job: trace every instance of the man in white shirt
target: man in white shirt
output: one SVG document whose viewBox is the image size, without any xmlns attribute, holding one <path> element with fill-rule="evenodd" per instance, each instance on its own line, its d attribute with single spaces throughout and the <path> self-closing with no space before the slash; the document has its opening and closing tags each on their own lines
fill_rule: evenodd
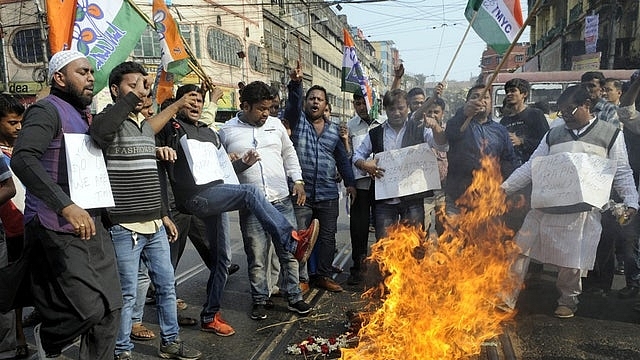
<svg viewBox="0 0 640 360">
<path fill-rule="evenodd" d="M 515 239 L 523 254 L 513 266 L 521 281 L 527 270 L 529 257 L 544 263 L 549 263 L 558 266 L 558 274 L 556 285 L 561 295 L 554 315 L 559 318 L 572 318 L 577 309 L 578 297 L 582 291 L 581 275 L 586 277 L 586 272 L 593 267 L 602 229 L 600 221 L 601 217 L 600 209 L 583 203 L 570 206 L 561 206 L 550 203 L 536 207 L 535 200 L 538 191 L 534 180 L 532 195 L 532 209 L 527 215 L 522 226 Z M 599 120 L 591 112 L 591 100 L 587 86 L 583 84 L 568 88 L 558 99 L 558 104 L 564 124 L 553 128 L 545 135 L 537 148 L 531 156 L 530 160 L 514 171 L 502 185 L 508 195 L 532 183 L 532 164 L 535 158 L 545 162 L 545 157 L 563 153 L 578 153 L 587 154 L 595 159 L 604 158 L 609 161 L 592 161 L 595 172 L 600 164 L 611 164 L 615 172 L 613 180 L 613 187 L 628 207 L 624 215 L 625 219 L 630 219 L 636 214 L 638 206 L 638 197 L 628 160 L 625 144 L 618 128 L 612 124 Z M 507 305 L 513 307 L 517 298 L 517 293 L 507 301 Z M 608 196 L 611 189 L 601 189 Z"/>
<path fill-rule="evenodd" d="M 241 156 L 250 156 L 257 157 L 258 161 L 250 166 L 241 161 L 236 169 L 240 184 L 253 184 L 261 188 L 270 203 L 295 227 L 296 223 L 291 194 L 298 205 L 303 205 L 306 198 L 302 173 L 296 152 L 284 126 L 278 118 L 269 116 L 269 111 L 272 104 L 273 96 L 268 85 L 258 80 L 245 86 L 241 96 L 241 111 L 233 118 L 224 124 L 220 132 L 222 143 L 229 153 L 235 153 Z M 250 315 L 253 320 L 261 320 L 267 317 L 266 308 L 270 307 L 269 264 L 269 253 L 272 245 L 278 257 L 284 284 L 282 291 L 286 293 L 290 310 L 299 314 L 308 314 L 312 308 L 302 300 L 302 293 L 299 286 L 298 263 L 292 253 L 285 250 L 280 242 L 273 238 L 265 231 L 256 217 L 247 209 L 241 209 L 240 214 L 240 224 L 248 263 L 253 305 Z M 287 178 L 293 180 L 293 188 L 290 193 Z"/>
</svg>

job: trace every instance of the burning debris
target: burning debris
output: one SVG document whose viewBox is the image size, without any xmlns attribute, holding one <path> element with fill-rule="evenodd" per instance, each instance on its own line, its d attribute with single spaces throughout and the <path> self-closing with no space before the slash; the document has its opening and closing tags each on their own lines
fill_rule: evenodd
<svg viewBox="0 0 640 360">
<path fill-rule="evenodd" d="M 510 294 L 517 285 L 510 273 L 510 267 L 519 252 L 512 240 L 513 232 L 505 226 L 500 217 L 508 210 L 505 195 L 500 188 L 501 178 L 498 163 L 493 159 L 485 156 L 482 160 L 482 168 L 475 173 L 473 182 L 458 204 L 462 210 L 460 215 L 446 218 L 445 233 L 438 239 L 425 239 L 426 235 L 422 230 L 399 224 L 388 229 L 389 236 L 373 245 L 370 259 L 384 275 L 383 285 L 369 290 L 364 294 L 371 302 L 358 336 L 360 341 L 356 349 L 342 349 L 342 359 L 457 359 L 468 358 L 480 353 L 482 343 L 502 333 L 501 323 L 513 318 L 515 312 L 504 312 L 497 307 L 501 302 L 501 294 Z"/>
</svg>

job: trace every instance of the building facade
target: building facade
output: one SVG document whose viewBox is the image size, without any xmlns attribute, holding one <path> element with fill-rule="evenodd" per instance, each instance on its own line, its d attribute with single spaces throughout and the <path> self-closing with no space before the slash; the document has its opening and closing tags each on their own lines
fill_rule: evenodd
<svg viewBox="0 0 640 360">
<path fill-rule="evenodd" d="M 173 0 L 167 2 L 187 44 L 205 72 L 224 93 L 223 99 L 218 102 L 218 122 L 233 117 L 239 106 L 239 84 L 259 80 L 280 88 L 282 97 L 286 97 L 286 87 L 291 69 L 299 62 L 303 68 L 305 89 L 315 83 L 325 87 L 336 118 L 344 119 L 353 113 L 349 94 L 340 91 L 343 47 L 342 28 L 350 29 L 345 15 L 338 16 L 331 8 L 331 4 L 318 0 L 289 1 L 279 0 L 264 2 L 257 0 L 227 0 L 222 3 L 212 0 Z M 0 0 L 0 25 L 3 35 L 0 39 L 3 63 L 0 67 L 0 89 L 22 96 L 26 104 L 34 102 L 39 93 L 48 94 L 46 79 L 47 60 L 50 56 L 47 44 L 47 29 L 44 0 Z M 150 74 L 156 74 L 160 61 L 160 46 L 153 28 L 148 26 L 129 59 L 142 63 Z M 384 83 L 379 66 L 387 61 L 380 59 L 374 46 L 365 39 L 355 36 L 357 51 L 363 65 L 372 80 Z M 107 90 L 94 97 L 94 110 L 99 111 L 111 100 Z M 146 0 L 133 1 L 145 15 L 152 17 L 151 1 Z M 200 79 L 193 73 L 179 80 L 176 84 L 199 83 Z"/>
<path fill-rule="evenodd" d="M 640 16 L 640 8 L 638 0 L 542 0 L 542 4 L 535 14 L 535 21 L 531 23 L 530 43 L 527 62 L 524 67 L 524 71 L 547 71 L 601 69 L 632 69 L 640 67 L 640 40 L 637 36 Z M 588 53 L 585 45 L 585 28 L 587 32 L 587 43 L 595 40 L 595 51 Z M 528 0 L 530 13 L 536 1 Z M 597 23 L 593 23 L 591 16 L 597 16 Z M 587 27 L 587 23 L 594 25 Z"/>
<path fill-rule="evenodd" d="M 515 45 L 504 64 L 501 68 L 499 72 L 515 72 L 525 64 L 527 53 L 529 46 L 528 44 L 519 44 Z M 481 77 L 486 78 L 493 73 L 503 59 L 503 57 L 490 47 L 488 47 L 482 52 L 481 69 Z"/>
</svg>

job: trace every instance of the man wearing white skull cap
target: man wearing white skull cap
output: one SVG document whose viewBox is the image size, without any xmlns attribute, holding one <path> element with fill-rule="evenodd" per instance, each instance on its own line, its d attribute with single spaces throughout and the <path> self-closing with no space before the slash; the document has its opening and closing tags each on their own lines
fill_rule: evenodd
<svg viewBox="0 0 640 360">
<path fill-rule="evenodd" d="M 50 94 L 30 107 L 24 114 L 23 126 L 14 148 L 11 165 L 27 189 L 25 205 L 25 245 L 31 249 L 32 289 L 36 309 L 42 314 L 40 337 L 47 357 L 56 357 L 68 345 L 80 337 L 79 359 L 112 359 L 118 328 L 122 298 L 115 263 L 115 256 L 112 242 L 101 217 L 102 208 L 84 210 L 71 199 L 70 190 L 74 185 L 68 175 L 66 151 L 69 146 L 68 137 L 87 134 L 91 117 L 88 106 L 92 103 L 94 79 L 92 66 L 82 54 L 76 51 L 60 51 L 51 58 L 49 68 Z"/>
<path fill-rule="evenodd" d="M 78 51 L 72 50 L 67 50 L 65 51 L 61 51 L 57 53 L 51 58 L 49 62 L 48 77 L 48 83 L 51 84 L 55 73 L 58 72 L 67 65 L 73 61 L 79 59 L 86 59 L 85 55 Z"/>
</svg>

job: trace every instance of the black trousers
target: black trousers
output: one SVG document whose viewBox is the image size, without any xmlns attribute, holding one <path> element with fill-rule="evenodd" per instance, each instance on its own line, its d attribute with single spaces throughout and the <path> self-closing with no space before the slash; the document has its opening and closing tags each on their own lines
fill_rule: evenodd
<svg viewBox="0 0 640 360">
<path fill-rule="evenodd" d="M 114 249 L 110 236 L 100 218 L 96 216 L 96 235 L 85 241 L 72 234 L 56 232 L 42 227 L 37 218 L 25 225 L 25 240 L 33 247 L 30 258 L 32 283 L 31 288 L 36 309 L 41 313 L 43 319 L 40 331 L 43 348 L 48 353 L 58 353 L 66 346 L 74 342 L 76 338 L 81 337 L 80 359 L 113 359 L 116 337 L 118 333 L 122 303 L 122 295 L 116 266 Z"/>
<path fill-rule="evenodd" d="M 176 210 L 171 212 L 171 217 L 178 229 L 179 234 L 177 240 L 170 244 L 171 262 L 175 271 L 182 256 L 187 242 L 187 237 L 190 239 L 202 260 L 209 269 L 212 269 L 212 263 L 210 255 L 209 245 L 205 237 L 205 226 L 204 221 L 194 215 L 185 214 Z"/>
<path fill-rule="evenodd" d="M 369 229 L 371 214 L 371 208 L 374 203 L 374 191 L 357 189 L 356 199 L 351 206 L 350 219 L 350 233 L 352 250 L 353 270 L 360 270 L 362 265 L 363 260 L 367 257 L 368 251 Z"/>
</svg>

